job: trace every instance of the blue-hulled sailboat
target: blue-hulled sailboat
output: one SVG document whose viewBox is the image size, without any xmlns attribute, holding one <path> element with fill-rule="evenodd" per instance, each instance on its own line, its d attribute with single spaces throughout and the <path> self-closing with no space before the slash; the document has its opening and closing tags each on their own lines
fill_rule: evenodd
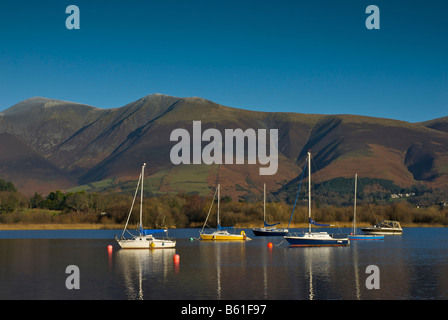
<svg viewBox="0 0 448 320">
<path fill-rule="evenodd" d="M 263 207 L 264 223 L 264 227 L 258 228 L 253 228 L 252 230 L 255 236 L 284 236 L 289 232 L 288 229 L 284 228 L 276 228 L 275 226 L 281 223 L 268 224 L 266 221 L 266 203 L 265 205 L 266 199 L 266 186 L 264 183 L 264 188 Z"/>
<path fill-rule="evenodd" d="M 300 235 L 290 235 L 284 237 L 290 245 L 292 247 L 305 247 L 328 246 L 349 246 L 349 239 L 346 237 L 337 238 L 332 236 L 326 232 L 311 232 L 311 225 L 322 226 L 329 226 L 331 225 L 316 223 L 311 217 L 311 154 L 312 153 L 308 152 L 308 206 L 309 204 L 308 213 L 309 215 L 308 232 Z"/>
</svg>

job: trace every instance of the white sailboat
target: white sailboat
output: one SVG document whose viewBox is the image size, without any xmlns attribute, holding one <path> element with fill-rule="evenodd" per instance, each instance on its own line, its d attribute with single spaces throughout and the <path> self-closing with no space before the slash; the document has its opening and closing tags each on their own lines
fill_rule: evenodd
<svg viewBox="0 0 448 320">
<path fill-rule="evenodd" d="M 354 213 L 353 226 L 353 230 L 352 234 L 348 236 L 349 240 L 384 240 L 384 235 L 376 235 L 360 234 L 356 234 L 356 206 L 357 186 L 357 174 L 355 174 L 355 184 L 354 203 Z"/>
<path fill-rule="evenodd" d="M 154 233 L 167 232 L 167 229 L 144 229 L 142 222 L 143 194 L 144 168 L 145 170 L 146 163 L 144 163 L 141 172 L 129 214 L 122 234 L 120 238 L 115 237 L 117 242 L 121 248 L 126 249 L 147 249 L 168 248 L 172 248 L 176 246 L 176 241 L 171 239 L 160 239 L 153 236 Z M 139 223 L 138 234 L 136 235 L 131 234 L 127 229 L 128 224 L 129 220 L 136 198 L 139 188 L 141 183 L 140 200 L 140 219 Z M 132 237 L 130 238 L 125 238 L 125 232 L 130 233 Z"/>
<path fill-rule="evenodd" d="M 322 226 L 329 226 L 331 225 L 320 224 L 315 222 L 311 217 L 311 154 L 312 153 L 308 152 L 308 184 L 309 188 L 308 193 L 308 218 L 309 222 L 308 224 L 309 228 L 308 232 L 301 235 L 292 235 L 284 237 L 292 247 L 304 247 L 327 246 L 348 246 L 349 242 L 348 238 L 335 238 L 330 235 L 326 232 L 311 232 L 311 225 Z"/>
</svg>

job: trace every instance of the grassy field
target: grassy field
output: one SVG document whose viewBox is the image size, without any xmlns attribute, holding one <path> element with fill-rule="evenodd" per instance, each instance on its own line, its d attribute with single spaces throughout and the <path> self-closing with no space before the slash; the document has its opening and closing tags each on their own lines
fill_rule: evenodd
<svg viewBox="0 0 448 320">
<path fill-rule="evenodd" d="M 210 175 L 216 175 L 218 166 L 211 166 L 202 164 L 191 166 L 177 166 L 167 169 L 158 171 L 154 174 L 144 179 L 145 190 L 149 191 L 155 195 L 160 195 L 173 192 L 196 193 L 202 196 L 210 195 L 210 191 L 207 180 Z M 69 189 L 68 192 L 78 192 L 82 191 L 91 192 L 97 192 L 106 191 L 115 188 L 119 189 L 123 192 L 129 192 L 133 193 L 136 187 L 137 181 L 129 181 L 123 182 L 110 178 L 104 180 L 84 185 Z"/>
<path fill-rule="evenodd" d="M 207 182 L 208 177 L 212 174 L 216 174 L 217 166 L 210 166 L 203 164 L 200 164 L 192 166 L 182 166 L 174 167 L 169 171 L 169 176 L 165 178 L 161 186 L 163 190 L 168 189 L 168 190 L 177 191 L 188 193 L 197 193 L 200 195 L 205 196 L 210 194 L 210 189 Z M 210 173 L 212 169 L 213 173 Z"/>
</svg>

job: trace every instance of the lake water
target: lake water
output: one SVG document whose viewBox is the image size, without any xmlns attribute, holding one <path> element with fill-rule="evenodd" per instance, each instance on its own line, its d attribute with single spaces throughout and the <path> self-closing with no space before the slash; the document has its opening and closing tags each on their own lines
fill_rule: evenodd
<svg viewBox="0 0 448 320">
<path fill-rule="evenodd" d="M 254 240 L 243 242 L 205 242 L 189 238 L 199 238 L 199 229 L 184 229 L 170 230 L 169 236 L 177 239 L 176 249 L 148 250 L 121 250 L 113 239 L 115 234 L 121 234 L 121 230 L 0 231 L 0 299 L 118 299 L 127 300 L 150 299 L 173 300 L 262 300 L 266 299 L 285 300 L 316 300 L 339 299 L 343 300 L 400 299 L 448 299 L 448 228 L 405 228 L 402 236 L 386 236 L 384 241 L 352 241 L 349 247 L 290 248 L 281 237 L 255 237 L 249 228 L 244 231 Z M 65 271 L 70 264 L 79 267 L 79 289 L 67 290 L 66 281 L 71 274 Z M 365 282 L 371 274 L 365 272 L 369 265 L 377 266 L 379 271 L 379 289 L 368 289 Z M 180 257 L 180 264 L 173 263 L 173 256 L 177 253 Z M 106 249 L 109 244 L 113 244 L 113 250 Z M 268 248 L 268 242 L 273 242 L 273 248 Z"/>
</svg>

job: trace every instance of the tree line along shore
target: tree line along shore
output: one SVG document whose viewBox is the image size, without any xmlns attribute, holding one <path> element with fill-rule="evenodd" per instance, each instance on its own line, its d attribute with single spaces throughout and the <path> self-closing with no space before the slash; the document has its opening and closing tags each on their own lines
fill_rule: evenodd
<svg viewBox="0 0 448 320">
<path fill-rule="evenodd" d="M 119 229 L 124 227 L 134 195 L 123 193 L 110 193 L 68 192 L 54 191 L 45 196 L 35 193 L 32 197 L 28 197 L 17 191 L 12 183 L 6 183 L 0 182 L 0 229 L 79 229 Z M 202 227 L 212 203 L 212 197 L 206 197 L 195 194 L 179 193 L 145 197 L 143 204 L 143 222 L 146 228 L 179 228 Z M 448 226 L 448 207 L 440 204 L 434 204 L 423 207 L 418 207 L 406 201 L 397 201 L 389 203 L 374 203 L 364 199 L 357 207 L 357 227 L 368 226 L 384 220 L 398 220 L 403 227 L 422 226 L 432 226 L 443 227 Z M 220 218 L 222 226 L 233 226 L 241 228 L 258 227 L 263 224 L 263 201 L 254 197 L 251 201 L 233 201 L 229 196 L 223 196 L 220 203 Z M 290 223 L 290 228 L 307 226 L 308 207 L 305 198 L 299 200 L 295 206 L 287 201 L 269 198 L 266 204 L 266 218 L 269 223 L 280 222 L 283 227 Z M 351 227 L 353 222 L 353 205 L 323 205 L 316 201 L 313 205 L 313 220 L 321 222 L 334 224 L 338 227 Z M 139 218 L 138 207 L 134 208 L 129 222 L 131 226 L 137 224 Z M 207 224 L 212 227 L 216 224 L 216 204 L 214 206 Z"/>
</svg>

